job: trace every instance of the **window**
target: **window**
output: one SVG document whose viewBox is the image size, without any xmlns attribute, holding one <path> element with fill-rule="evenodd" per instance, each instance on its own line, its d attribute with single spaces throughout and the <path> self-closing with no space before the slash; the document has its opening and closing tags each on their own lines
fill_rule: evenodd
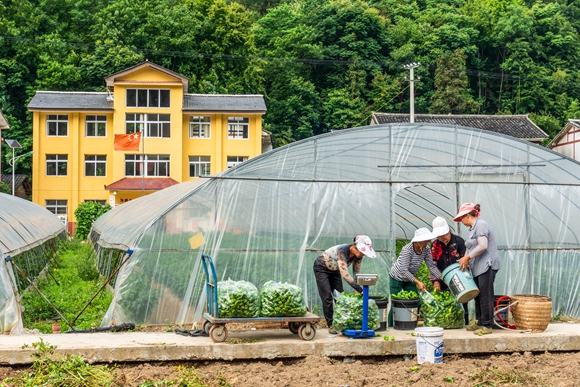
<svg viewBox="0 0 580 387">
<path fill-rule="evenodd" d="M 108 203 L 107 202 L 106 200 L 88 199 L 83 201 L 86 202 L 92 202 L 102 205 L 100 206 L 104 206 Z"/>
<path fill-rule="evenodd" d="M 103 115 L 86 115 L 86 137 L 106 137 L 107 121 L 107 117 Z"/>
<path fill-rule="evenodd" d="M 170 90 L 148 89 L 126 89 L 126 107 L 170 107 Z"/>
<path fill-rule="evenodd" d="M 210 163 L 210 156 L 189 156 L 189 177 L 193 177 L 206 176 L 211 174 Z"/>
<path fill-rule="evenodd" d="M 68 115 L 47 115 L 46 125 L 47 129 L 47 136 L 68 136 Z"/>
<path fill-rule="evenodd" d="M 67 200 L 45 200 L 45 208 L 57 216 L 66 224 L 67 220 L 67 215 L 68 209 Z"/>
<path fill-rule="evenodd" d="M 247 158 L 249 157 L 243 156 L 245 157 L 239 156 L 228 156 L 227 159 L 227 165 L 228 169 L 237 165 L 249 159 Z"/>
<path fill-rule="evenodd" d="M 170 155 L 145 155 L 145 163 L 146 167 L 144 176 L 168 177 L 170 173 Z M 142 172 L 143 162 L 143 155 L 125 155 L 125 176 L 143 176 Z"/>
<path fill-rule="evenodd" d="M 67 174 L 68 159 L 68 155 L 50 155 L 46 154 L 46 176 L 66 176 Z"/>
<path fill-rule="evenodd" d="M 245 117 L 228 117 L 228 138 L 237 139 L 248 139 L 249 127 L 249 118 Z"/>
<path fill-rule="evenodd" d="M 170 138 L 170 114 L 126 114 L 126 133 L 128 134 L 136 132 L 142 132 L 145 137 L 151 137 Z"/>
<path fill-rule="evenodd" d="M 211 132 L 211 117 L 195 116 L 189 116 L 189 138 L 210 138 Z"/>
<path fill-rule="evenodd" d="M 106 155 L 85 155 L 85 176 L 106 176 Z"/>
</svg>

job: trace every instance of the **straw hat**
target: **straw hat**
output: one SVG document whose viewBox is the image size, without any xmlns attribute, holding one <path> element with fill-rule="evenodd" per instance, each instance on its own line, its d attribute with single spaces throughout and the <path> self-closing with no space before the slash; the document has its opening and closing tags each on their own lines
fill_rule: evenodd
<svg viewBox="0 0 580 387">
<path fill-rule="evenodd" d="M 415 231 L 414 236 L 414 238 L 410 241 L 413 242 L 429 241 L 436 238 L 433 233 L 432 233 L 426 228 L 420 228 Z"/>
<path fill-rule="evenodd" d="M 434 219 L 432 223 L 433 231 L 434 236 L 437 237 L 442 236 L 447 234 L 450 230 L 449 226 L 447 222 L 444 218 L 438 216 Z"/>
</svg>

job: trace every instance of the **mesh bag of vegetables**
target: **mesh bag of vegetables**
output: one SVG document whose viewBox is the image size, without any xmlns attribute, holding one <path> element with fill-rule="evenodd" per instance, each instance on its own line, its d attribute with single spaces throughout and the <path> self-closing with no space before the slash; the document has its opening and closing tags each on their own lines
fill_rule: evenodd
<svg viewBox="0 0 580 387">
<path fill-rule="evenodd" d="M 362 317 L 363 305 L 362 294 L 353 294 L 341 293 L 335 290 L 334 293 L 334 301 L 333 328 L 338 331 L 343 331 L 347 329 L 354 329 L 358 330 L 362 329 Z M 370 299 L 368 301 L 368 329 L 376 329 L 380 327 L 379 316 L 379 310 L 374 300 Z"/>
<path fill-rule="evenodd" d="M 224 318 L 251 318 L 259 316 L 260 309 L 259 292 L 255 285 L 246 281 L 234 281 L 230 279 L 226 281 L 221 281 L 217 283 L 218 295 L 218 299 L 219 317 Z"/>
<path fill-rule="evenodd" d="M 270 317 L 297 317 L 304 316 L 307 312 L 302 289 L 295 285 L 271 281 L 267 281 L 262 287 L 260 296 L 261 306 L 261 316 Z"/>
<path fill-rule="evenodd" d="M 440 292 L 434 291 L 433 294 L 426 292 L 420 292 L 420 298 L 422 301 L 421 311 L 424 318 L 424 326 L 433 327 L 439 327 L 448 329 L 459 328 L 463 328 L 464 324 L 464 311 L 462 306 L 456 301 L 454 296 L 448 291 L 444 291 Z"/>
</svg>

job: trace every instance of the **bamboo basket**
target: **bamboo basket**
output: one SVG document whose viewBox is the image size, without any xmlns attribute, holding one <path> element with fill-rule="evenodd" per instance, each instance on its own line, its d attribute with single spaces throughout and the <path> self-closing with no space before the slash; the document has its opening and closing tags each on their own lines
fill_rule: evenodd
<svg viewBox="0 0 580 387">
<path fill-rule="evenodd" d="M 552 313 L 552 302 L 550 297 L 541 295 L 529 294 L 520 294 L 511 296 L 511 303 L 514 304 L 517 300 L 516 304 L 512 306 L 512 314 L 517 329 L 522 330 L 530 330 L 533 332 L 543 332 L 547 327 L 551 319 Z"/>
</svg>

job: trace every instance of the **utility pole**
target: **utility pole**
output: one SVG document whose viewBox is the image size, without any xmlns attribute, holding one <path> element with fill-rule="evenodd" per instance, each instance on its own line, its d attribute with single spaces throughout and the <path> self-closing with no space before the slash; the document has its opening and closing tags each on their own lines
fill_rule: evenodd
<svg viewBox="0 0 580 387">
<path fill-rule="evenodd" d="M 410 83 L 410 123 L 414 123 L 415 122 L 414 117 L 414 80 L 415 82 L 414 75 L 414 69 L 420 66 L 420 63 L 416 62 L 415 62 L 403 65 L 404 68 L 409 70 L 410 72 L 410 76 L 408 80 Z M 419 81 L 420 79 L 418 76 L 417 80 Z M 405 77 L 405 80 L 407 80 L 407 77 Z"/>
</svg>

